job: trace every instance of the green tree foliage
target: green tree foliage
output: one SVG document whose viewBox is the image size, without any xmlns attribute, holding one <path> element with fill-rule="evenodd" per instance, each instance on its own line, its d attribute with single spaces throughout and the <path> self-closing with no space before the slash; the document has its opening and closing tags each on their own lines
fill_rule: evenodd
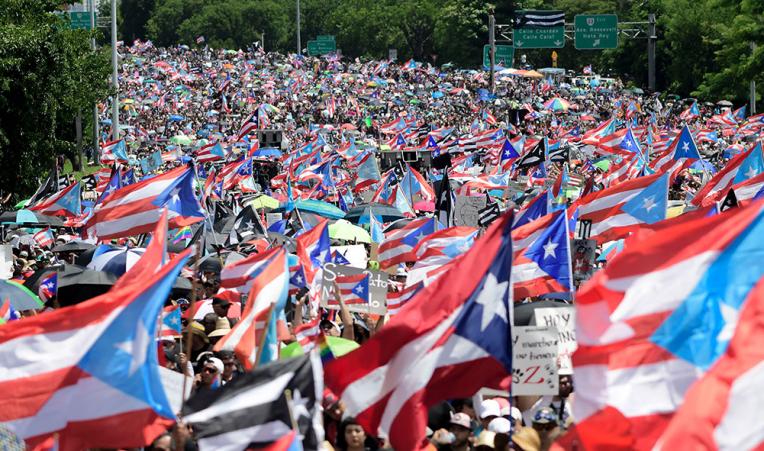
<svg viewBox="0 0 764 451">
<path fill-rule="evenodd" d="M 108 61 L 103 53 L 92 53 L 89 42 L 90 34 L 84 30 L 70 30 L 66 20 L 52 12 L 60 5 L 54 0 L 0 0 L 0 186 L 17 194 L 28 194 L 37 188 L 38 179 L 46 174 L 53 164 L 56 155 L 75 156 L 74 119 L 78 111 L 84 112 L 83 119 L 87 122 L 94 103 L 108 94 Z"/>
<path fill-rule="evenodd" d="M 155 4 L 155 0 L 121 0 L 119 6 L 120 15 L 123 19 L 120 28 L 122 33 L 122 37 L 127 43 L 131 43 L 137 39 L 146 39 L 146 25 L 152 14 Z"/>
<path fill-rule="evenodd" d="M 657 16 L 656 82 L 659 90 L 717 100 L 721 96 L 740 104 L 747 97 L 748 82 L 752 79 L 761 80 L 764 69 L 764 0 L 526 0 L 522 1 L 436 0 L 301 0 L 301 34 L 303 51 L 307 42 L 321 34 L 335 34 L 338 46 L 346 56 L 384 58 L 389 48 L 397 48 L 400 60 L 411 58 L 439 64 L 452 61 L 456 66 L 473 68 L 480 65 L 483 46 L 488 40 L 487 18 L 490 11 L 494 12 L 498 24 L 509 24 L 514 8 L 565 10 L 567 21 L 571 23 L 577 14 L 616 13 L 620 22 L 646 22 L 650 12 Z M 154 0 L 156 4 L 146 27 L 149 36 L 160 45 L 183 43 L 190 44 L 195 36 L 202 35 L 221 46 L 241 47 L 265 31 L 268 50 L 295 51 L 295 0 L 221 0 Z M 601 51 L 576 51 L 572 38 L 568 39 L 564 48 L 557 50 L 559 67 L 577 70 L 590 63 L 598 73 L 620 77 L 638 86 L 647 85 L 647 35 L 643 33 L 633 40 L 621 35 L 618 49 Z M 515 56 L 525 55 L 528 62 L 537 68 L 552 65 L 551 49 L 524 49 Z M 240 21 L 251 4 L 259 5 L 254 9 L 272 24 L 273 31 L 256 18 Z M 145 4 L 153 0 L 121 0 Z M 754 52 L 750 46 L 751 41 L 758 46 Z"/>
</svg>

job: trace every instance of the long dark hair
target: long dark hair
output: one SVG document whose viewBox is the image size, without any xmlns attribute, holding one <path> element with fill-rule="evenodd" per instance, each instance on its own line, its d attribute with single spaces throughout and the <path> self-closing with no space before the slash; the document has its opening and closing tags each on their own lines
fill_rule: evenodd
<svg viewBox="0 0 764 451">
<path fill-rule="evenodd" d="M 354 417 L 349 417 L 342 420 L 338 430 L 336 447 L 338 451 L 343 451 L 347 450 L 348 446 L 345 436 L 345 431 L 348 426 L 353 425 L 357 425 L 359 424 Z M 364 444 L 364 448 L 374 451 L 379 450 L 379 445 L 376 439 L 374 438 L 364 429 L 366 433 L 366 438 Z"/>
</svg>

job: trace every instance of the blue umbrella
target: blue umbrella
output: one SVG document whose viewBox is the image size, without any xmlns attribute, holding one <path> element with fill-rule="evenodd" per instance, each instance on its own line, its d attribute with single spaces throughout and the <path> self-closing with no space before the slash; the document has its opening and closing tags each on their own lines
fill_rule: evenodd
<svg viewBox="0 0 764 451">
<path fill-rule="evenodd" d="M 314 213 L 320 216 L 331 219 L 340 219 L 344 218 L 345 214 L 341 209 L 329 203 L 322 201 L 312 199 L 298 200 L 293 203 L 296 209 L 307 212 Z M 283 205 L 278 208 L 273 210 L 275 212 L 281 212 L 285 211 L 285 207 Z"/>
<path fill-rule="evenodd" d="M 258 157 L 272 157 L 279 158 L 282 156 L 282 152 L 275 148 L 269 147 L 261 148 L 255 151 L 251 156 Z"/>
<path fill-rule="evenodd" d="M 181 115 L 174 114 L 169 116 L 169 121 L 179 122 L 185 120 L 185 117 Z"/>
<path fill-rule="evenodd" d="M 707 171 L 712 174 L 716 173 L 717 169 L 709 162 L 702 159 L 693 163 L 689 168 L 701 171 Z"/>
</svg>

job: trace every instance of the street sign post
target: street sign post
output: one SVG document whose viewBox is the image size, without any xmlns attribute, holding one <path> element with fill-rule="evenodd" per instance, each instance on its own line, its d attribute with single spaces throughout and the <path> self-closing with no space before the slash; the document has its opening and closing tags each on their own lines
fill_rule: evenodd
<svg viewBox="0 0 764 451">
<path fill-rule="evenodd" d="M 496 45 L 495 58 L 495 65 L 507 68 L 512 67 L 514 54 L 514 47 L 507 45 Z M 483 66 L 490 66 L 490 45 L 484 45 L 483 50 Z"/>
<path fill-rule="evenodd" d="M 602 15 L 576 15 L 574 21 L 575 37 L 574 41 L 576 50 L 588 50 L 611 49 L 617 48 L 618 44 L 618 19 L 616 14 L 604 14 Z"/>
<path fill-rule="evenodd" d="M 312 40 L 307 42 L 307 50 L 309 56 L 320 56 L 326 54 L 331 53 L 336 51 L 336 42 L 333 40 Z"/>
<path fill-rule="evenodd" d="M 86 11 L 82 12 L 69 12 L 70 24 L 71 29 L 91 29 L 90 12 Z"/>
<path fill-rule="evenodd" d="M 528 49 L 545 48 L 563 48 L 565 44 L 565 35 L 563 26 L 556 27 L 536 28 L 518 28 L 513 30 L 513 42 L 514 48 Z"/>
</svg>

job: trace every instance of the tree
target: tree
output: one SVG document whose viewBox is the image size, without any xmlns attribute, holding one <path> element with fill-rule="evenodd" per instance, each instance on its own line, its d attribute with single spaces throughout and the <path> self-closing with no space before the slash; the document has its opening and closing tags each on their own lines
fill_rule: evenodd
<svg viewBox="0 0 764 451">
<path fill-rule="evenodd" d="M 77 111 L 89 111 L 96 100 L 104 98 L 108 93 L 108 60 L 105 54 L 91 51 L 89 41 L 90 33 L 84 30 L 70 30 L 67 21 L 55 14 L 58 4 L 56 0 L 0 0 L 0 187 L 13 190 L 16 196 L 30 194 L 38 185 L 38 178 L 45 175 L 52 166 L 57 155 L 73 156 L 75 152 L 74 133 L 74 121 Z"/>
<path fill-rule="evenodd" d="M 123 19 L 120 23 L 120 29 L 122 37 L 126 43 L 131 43 L 137 39 L 146 39 L 146 25 L 150 17 L 155 6 L 155 0 L 121 0 L 119 7 L 120 15 Z"/>
</svg>

